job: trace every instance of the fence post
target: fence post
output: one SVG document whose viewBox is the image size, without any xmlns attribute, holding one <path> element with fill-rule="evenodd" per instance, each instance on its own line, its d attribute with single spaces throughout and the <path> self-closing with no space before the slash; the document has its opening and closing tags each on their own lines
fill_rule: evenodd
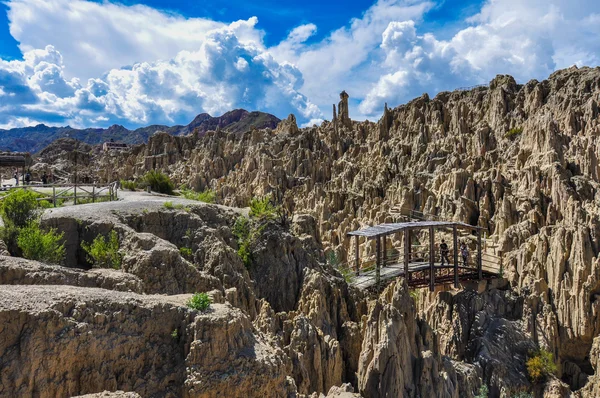
<svg viewBox="0 0 600 398">
<path fill-rule="evenodd" d="M 359 253 L 359 235 L 356 235 L 355 238 L 355 251 L 356 271 L 356 276 L 359 276 L 360 272 Z"/>
<path fill-rule="evenodd" d="M 478 279 L 482 281 L 482 244 L 481 233 L 481 229 L 477 229 L 477 252 L 478 252 L 477 256 L 478 256 L 477 260 L 478 272 Z"/>
<path fill-rule="evenodd" d="M 454 253 L 453 257 L 454 263 L 454 287 L 458 289 L 459 283 L 459 275 L 458 254 L 458 243 L 457 228 L 456 224 L 454 225 L 453 226 L 453 241 Z"/>
<path fill-rule="evenodd" d="M 435 282 L 435 253 L 434 238 L 435 240 L 434 233 L 434 228 L 432 225 L 429 229 L 429 240 L 430 246 L 429 251 L 430 273 L 430 291 L 434 292 Z"/>
<path fill-rule="evenodd" d="M 380 276 L 381 254 L 381 237 L 377 235 L 376 240 L 376 274 L 375 272 L 376 278 L 376 284 L 377 288 L 379 288 Z"/>
<path fill-rule="evenodd" d="M 56 188 L 53 184 L 53 206 L 56 207 Z"/>
</svg>

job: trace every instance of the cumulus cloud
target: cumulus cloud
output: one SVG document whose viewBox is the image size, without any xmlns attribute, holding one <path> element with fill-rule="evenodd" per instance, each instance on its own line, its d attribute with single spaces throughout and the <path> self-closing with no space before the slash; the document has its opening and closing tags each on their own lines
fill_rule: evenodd
<svg viewBox="0 0 600 398">
<path fill-rule="evenodd" d="M 510 74 L 522 82 L 533 78 L 542 79 L 557 69 L 577 65 L 598 65 L 600 49 L 600 26 L 597 22 L 600 9 L 600 3 L 588 0 L 567 1 L 559 0 L 550 1 L 490 0 L 482 7 L 481 12 L 470 19 L 471 25 L 459 31 L 449 40 L 439 40 L 431 33 L 417 35 L 417 24 L 412 20 L 390 22 L 382 35 L 381 48 L 385 55 L 380 76 L 359 106 L 359 110 L 365 114 L 378 114 L 385 100 L 396 105 L 424 92 L 432 93 L 480 83 L 486 83 L 497 74 Z"/>
<path fill-rule="evenodd" d="M 443 40 L 434 32 L 423 31 L 422 27 L 429 11 L 439 4 L 433 0 L 379 0 L 358 17 L 318 41 L 312 40 L 319 28 L 310 22 L 294 27 L 282 42 L 267 49 L 256 17 L 227 24 L 200 18 L 187 18 L 143 6 L 79 0 L 8 0 L 10 32 L 19 42 L 24 55 L 21 61 L 0 61 L 0 126 L 11 126 L 39 121 L 84 126 L 118 123 L 129 125 L 186 123 L 199 112 L 219 114 L 237 107 L 267 111 L 282 117 L 294 112 L 301 124 L 317 124 L 338 100 L 338 94 L 343 88 L 351 94 L 350 113 L 353 118 L 379 118 L 385 101 L 392 107 L 427 92 L 433 95 L 439 91 L 487 82 L 498 73 L 512 74 L 520 81 L 544 78 L 555 69 L 574 65 L 596 65 L 600 63 L 600 3 L 594 0 L 489 0 L 467 21 L 467 25 Z"/>
<path fill-rule="evenodd" d="M 82 84 L 76 78 L 66 79 L 62 55 L 52 46 L 26 52 L 23 61 L 0 62 L 0 85 L 3 91 L 0 103 L 12 104 L 13 114 L 25 118 L 35 115 L 53 115 L 76 126 L 103 125 L 118 123 L 138 125 L 154 123 L 187 123 L 200 111 L 218 115 L 237 107 L 261 110 L 278 114 L 296 113 L 305 119 L 316 118 L 321 115 L 319 109 L 297 90 L 302 85 L 302 75 L 292 64 L 277 62 L 259 46 L 249 43 L 245 44 L 237 37 L 236 29 L 244 24 L 253 25 L 254 21 L 250 20 L 210 31 L 197 51 L 182 51 L 170 60 L 137 63 L 130 67 L 110 70 L 101 78 L 93 78 Z M 5 125 L 10 122 L 0 120 Z"/>
</svg>

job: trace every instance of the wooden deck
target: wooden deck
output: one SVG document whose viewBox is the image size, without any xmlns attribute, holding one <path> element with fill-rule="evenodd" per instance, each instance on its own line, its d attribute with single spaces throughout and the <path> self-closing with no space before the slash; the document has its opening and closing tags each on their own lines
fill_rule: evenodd
<svg viewBox="0 0 600 398">
<path fill-rule="evenodd" d="M 429 262 L 422 261 L 409 264 L 409 276 L 408 285 L 412 287 L 419 287 L 428 286 L 430 282 L 429 274 L 430 266 Z M 360 275 L 353 277 L 350 284 L 362 289 L 368 289 L 377 285 L 376 268 L 366 271 L 361 271 Z M 435 284 L 445 284 L 454 282 L 454 265 L 445 264 L 443 267 L 439 262 L 434 265 L 436 275 L 435 280 Z M 383 284 L 391 279 L 404 276 L 404 264 L 398 263 L 380 268 L 380 276 L 379 283 Z M 472 280 L 478 279 L 479 276 L 477 268 L 469 267 L 459 266 L 459 281 Z M 482 271 L 483 279 L 487 279 L 497 277 L 497 273 L 493 270 L 484 268 Z M 420 273 L 423 274 L 420 278 L 416 275 Z"/>
</svg>

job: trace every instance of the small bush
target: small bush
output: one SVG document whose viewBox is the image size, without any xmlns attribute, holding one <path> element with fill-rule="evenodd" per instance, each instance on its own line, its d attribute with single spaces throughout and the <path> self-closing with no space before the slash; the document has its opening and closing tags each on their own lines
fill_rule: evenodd
<svg viewBox="0 0 600 398">
<path fill-rule="evenodd" d="M 88 255 L 88 259 L 95 267 L 106 268 L 120 269 L 122 260 L 122 256 L 119 252 L 120 246 L 117 233 L 113 229 L 108 236 L 108 240 L 102 235 L 97 236 L 92 243 L 82 242 L 81 247 L 85 250 Z"/>
<path fill-rule="evenodd" d="M 505 134 L 505 138 L 506 138 L 510 139 L 515 138 L 521 134 L 523 130 L 521 127 L 516 127 L 511 129 Z"/>
<path fill-rule="evenodd" d="M 66 252 L 63 241 L 64 233 L 57 233 L 55 229 L 51 229 L 46 232 L 42 231 L 38 221 L 33 221 L 28 225 L 20 229 L 18 233 L 17 244 L 22 253 L 23 257 L 28 259 L 58 264 L 64 260 Z"/>
<path fill-rule="evenodd" d="M 517 392 L 511 393 L 510 398 L 533 398 L 533 396 L 531 393 L 524 391 L 521 391 Z"/>
<path fill-rule="evenodd" d="M 190 248 L 185 247 L 181 247 L 179 250 L 181 255 L 185 258 L 188 259 L 192 257 L 192 249 Z"/>
<path fill-rule="evenodd" d="M 164 202 L 163 206 L 168 209 L 170 210 L 174 209 L 174 207 L 173 202 L 169 201 L 165 202 Z"/>
<path fill-rule="evenodd" d="M 478 391 L 478 394 L 473 398 L 488 398 L 488 394 L 489 390 L 486 384 L 482 384 Z"/>
<path fill-rule="evenodd" d="M 121 189 L 126 189 L 131 191 L 135 191 L 138 187 L 138 186 L 137 182 L 133 181 L 131 181 L 121 180 L 120 183 Z"/>
<path fill-rule="evenodd" d="M 187 307 L 200 311 L 205 311 L 209 307 L 212 302 L 211 298 L 205 293 L 195 293 L 192 297 L 187 303 Z"/>
<path fill-rule="evenodd" d="M 22 189 L 17 189 L 10 192 L 2 201 L 0 210 L 4 221 L 6 225 L 11 224 L 19 228 L 25 227 L 37 218 L 38 214 L 38 201 L 36 200 L 39 195 L 31 191 Z"/>
<path fill-rule="evenodd" d="M 237 253 L 246 267 L 248 267 L 251 265 L 252 257 L 251 249 L 250 249 L 252 237 L 250 220 L 243 216 L 239 216 L 233 227 L 232 233 L 236 237 L 238 245 L 238 249 Z"/>
<path fill-rule="evenodd" d="M 213 190 L 207 189 L 201 192 L 197 192 L 190 190 L 184 187 L 181 191 L 181 195 L 187 199 L 192 200 L 208 203 L 216 203 L 216 192 Z"/>
<path fill-rule="evenodd" d="M 535 383 L 544 381 L 550 375 L 555 373 L 557 369 L 556 365 L 554 362 L 553 355 L 548 350 L 540 349 L 532 355 L 529 358 L 526 363 L 528 373 L 531 380 Z"/>
<path fill-rule="evenodd" d="M 153 170 L 145 174 L 144 179 L 147 185 L 149 185 L 153 191 L 169 195 L 173 194 L 174 187 L 173 183 L 167 175 L 159 171 Z"/>
<path fill-rule="evenodd" d="M 172 339 L 178 341 L 179 341 L 179 338 L 178 329 L 174 329 L 172 333 L 171 334 Z"/>
<path fill-rule="evenodd" d="M 279 206 L 273 206 L 268 197 L 264 197 L 263 199 L 253 198 L 250 203 L 250 217 L 266 220 L 267 219 L 274 219 L 278 215 L 279 211 Z"/>
</svg>

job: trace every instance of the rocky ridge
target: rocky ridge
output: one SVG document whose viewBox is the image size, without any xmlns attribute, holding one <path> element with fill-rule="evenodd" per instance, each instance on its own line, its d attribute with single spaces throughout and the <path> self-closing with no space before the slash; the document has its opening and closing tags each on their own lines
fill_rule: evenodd
<svg viewBox="0 0 600 398">
<path fill-rule="evenodd" d="M 269 195 L 294 212 L 314 215 L 321 241 L 343 261 L 353 248 L 345 233 L 360 226 L 394 220 L 393 208 L 416 210 L 445 219 L 483 225 L 495 253 L 504 256 L 504 273 L 515 293 L 523 298 L 524 333 L 538 345 L 553 351 L 559 365 L 559 377 L 577 391 L 594 372 L 590 355 L 594 337 L 600 333 L 600 319 L 598 315 L 600 210 L 600 154 L 599 137 L 600 68 L 572 68 L 553 73 L 547 80 L 517 84 L 511 76 L 497 76 L 488 86 L 466 91 L 443 92 L 431 99 L 427 94 L 395 109 L 386 108 L 379 122 L 325 123 L 318 127 L 299 129 L 289 120 L 278 129 L 252 130 L 240 137 L 221 131 L 209 132 L 203 137 L 184 139 L 161 134 L 152 138 L 148 145 L 117 159 L 102 159 L 101 171 L 117 161 L 119 176 L 136 178 L 152 167 L 162 168 L 178 182 L 200 189 L 215 189 L 222 204 L 244 207 L 253 196 Z M 362 252 L 370 254 L 375 248 L 365 245 Z M 423 307 L 423 315 L 432 309 Z"/>
</svg>

